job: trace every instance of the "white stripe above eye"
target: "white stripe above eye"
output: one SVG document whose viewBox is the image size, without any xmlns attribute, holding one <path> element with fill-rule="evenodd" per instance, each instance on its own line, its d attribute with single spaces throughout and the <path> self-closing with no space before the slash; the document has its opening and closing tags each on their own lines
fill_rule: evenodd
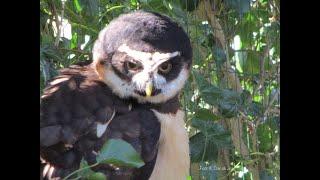
<svg viewBox="0 0 320 180">
<path fill-rule="evenodd" d="M 157 52 L 151 53 L 134 50 L 125 44 L 122 44 L 118 49 L 119 52 L 123 52 L 130 56 L 134 59 L 141 62 L 146 63 L 150 61 L 152 62 L 152 66 L 157 66 L 162 63 L 174 57 L 179 56 L 182 54 L 178 51 L 177 51 L 170 53 L 163 53 Z"/>
</svg>

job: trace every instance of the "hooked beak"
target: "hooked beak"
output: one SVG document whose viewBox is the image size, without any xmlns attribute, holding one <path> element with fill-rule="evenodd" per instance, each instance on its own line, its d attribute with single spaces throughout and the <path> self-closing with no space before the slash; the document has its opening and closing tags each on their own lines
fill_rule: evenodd
<svg viewBox="0 0 320 180">
<path fill-rule="evenodd" d="M 146 97 L 150 97 L 152 93 L 153 89 L 153 85 L 152 82 L 147 82 L 145 91 L 146 93 Z"/>
</svg>

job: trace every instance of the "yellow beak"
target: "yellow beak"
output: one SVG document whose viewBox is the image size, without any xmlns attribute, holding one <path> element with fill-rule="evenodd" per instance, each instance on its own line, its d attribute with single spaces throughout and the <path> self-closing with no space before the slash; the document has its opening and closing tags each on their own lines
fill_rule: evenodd
<svg viewBox="0 0 320 180">
<path fill-rule="evenodd" d="M 145 88 L 146 96 L 146 97 L 150 97 L 153 89 L 153 84 L 150 82 L 149 81 L 146 85 L 146 90 Z"/>
</svg>

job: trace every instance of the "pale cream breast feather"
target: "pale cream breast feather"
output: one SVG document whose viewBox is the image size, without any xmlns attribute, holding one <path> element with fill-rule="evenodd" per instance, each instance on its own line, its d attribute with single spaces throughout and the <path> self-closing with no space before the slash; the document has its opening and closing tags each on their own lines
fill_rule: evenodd
<svg viewBox="0 0 320 180">
<path fill-rule="evenodd" d="M 178 110 L 176 114 L 166 114 L 153 110 L 156 116 L 159 120 L 161 124 L 161 131 L 159 141 L 159 147 L 156 161 L 155 166 L 149 180 L 185 180 L 189 174 L 190 161 L 189 150 L 189 140 L 187 132 L 184 125 L 184 113 L 182 110 Z"/>
</svg>

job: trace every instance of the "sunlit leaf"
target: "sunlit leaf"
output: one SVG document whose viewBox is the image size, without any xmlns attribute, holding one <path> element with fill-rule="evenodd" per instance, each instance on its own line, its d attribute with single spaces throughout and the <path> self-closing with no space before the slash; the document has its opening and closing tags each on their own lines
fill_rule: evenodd
<svg viewBox="0 0 320 180">
<path fill-rule="evenodd" d="M 71 44 L 70 49 L 76 48 L 78 43 L 78 38 L 76 37 L 78 37 L 76 32 L 75 31 L 72 35 Z"/>
<path fill-rule="evenodd" d="M 76 11 L 79 12 L 81 12 L 83 8 L 81 6 L 78 0 L 74 0 L 73 3 L 74 1 L 74 6 L 76 7 Z"/>
<path fill-rule="evenodd" d="M 121 166 L 136 167 L 138 168 L 144 165 L 144 163 L 140 156 L 130 144 L 122 140 L 118 139 L 110 139 L 104 144 L 96 158 L 97 162 L 105 164 L 110 164 L 110 163 Z"/>
<path fill-rule="evenodd" d="M 138 5 L 138 1 L 136 0 L 130 0 L 130 3 L 133 8 L 133 9 L 137 9 Z"/>
</svg>

